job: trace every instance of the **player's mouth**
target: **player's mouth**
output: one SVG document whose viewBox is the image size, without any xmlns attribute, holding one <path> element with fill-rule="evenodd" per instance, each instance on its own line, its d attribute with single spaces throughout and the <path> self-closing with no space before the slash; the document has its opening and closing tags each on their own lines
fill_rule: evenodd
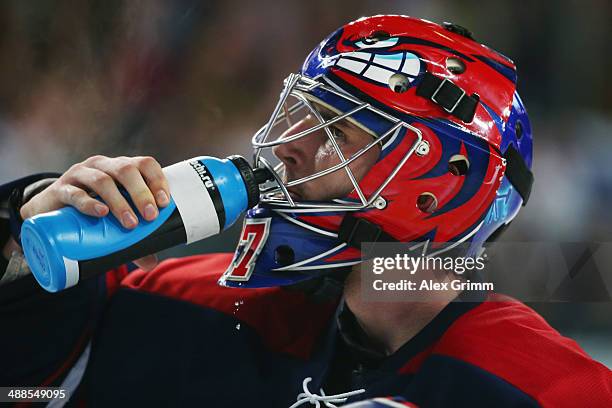
<svg viewBox="0 0 612 408">
<path fill-rule="evenodd" d="M 402 73 L 411 82 L 419 75 L 421 67 L 421 62 L 418 56 L 410 52 L 380 53 L 373 53 L 361 51 L 357 51 L 338 54 L 338 58 L 335 62 L 335 66 L 344 70 L 378 83 L 387 86 L 392 75 Z"/>
</svg>

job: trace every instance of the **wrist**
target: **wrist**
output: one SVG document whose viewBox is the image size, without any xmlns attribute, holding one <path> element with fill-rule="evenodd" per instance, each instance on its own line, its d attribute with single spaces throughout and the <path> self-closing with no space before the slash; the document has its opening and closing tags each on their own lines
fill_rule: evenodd
<svg viewBox="0 0 612 408">
<path fill-rule="evenodd" d="M 57 178 L 44 178 L 21 188 L 15 188 L 9 196 L 8 205 L 11 233 L 11 235 L 18 244 L 19 242 L 21 226 L 23 223 L 24 218 L 27 218 L 29 212 L 23 210 L 27 202 L 33 197 L 51 185 Z"/>
</svg>

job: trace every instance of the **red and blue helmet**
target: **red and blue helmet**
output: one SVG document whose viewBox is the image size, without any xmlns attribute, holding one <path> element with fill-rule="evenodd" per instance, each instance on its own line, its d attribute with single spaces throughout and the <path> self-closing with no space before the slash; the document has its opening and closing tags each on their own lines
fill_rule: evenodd
<svg viewBox="0 0 612 408">
<path fill-rule="evenodd" d="M 343 26 L 320 43 L 306 59 L 300 72 L 287 77 L 279 101 L 269 121 L 253 136 L 254 166 L 267 168 L 276 174 L 276 182 L 262 188 L 261 203 L 247 213 L 240 241 L 232 263 L 219 282 L 227 286 L 258 287 L 292 285 L 348 268 L 363 261 L 361 243 L 384 241 L 422 243 L 430 255 L 452 249 L 453 245 L 462 244 L 470 254 L 479 254 L 486 242 L 498 236 L 528 200 L 532 182 L 532 134 L 526 110 L 516 90 L 516 68 L 511 60 L 474 40 L 468 30 L 453 24 L 438 24 L 406 16 L 380 15 L 360 19 Z M 344 157 L 339 151 L 339 164 L 297 180 L 283 180 L 283 162 L 275 164 L 272 148 L 323 131 L 333 140 L 333 124 L 340 120 L 348 120 L 372 135 L 372 141 L 350 157 Z M 299 200 L 288 192 L 291 187 L 340 170 L 351 176 L 350 163 L 370 149 L 380 149 L 377 161 L 361 180 L 351 177 L 354 189 L 346 196 L 324 202 Z M 303 113 L 314 115 L 318 121 L 315 126 L 284 138 L 275 138 L 275 129 L 292 124 L 292 118 Z M 320 105 L 335 114 L 323 117 L 320 113 Z"/>
</svg>

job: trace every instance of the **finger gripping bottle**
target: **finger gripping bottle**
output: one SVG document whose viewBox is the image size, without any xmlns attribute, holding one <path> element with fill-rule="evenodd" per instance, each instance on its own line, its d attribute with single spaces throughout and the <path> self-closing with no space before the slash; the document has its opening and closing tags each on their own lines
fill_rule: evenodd
<svg viewBox="0 0 612 408">
<path fill-rule="evenodd" d="M 101 218 L 84 215 L 71 206 L 25 219 L 21 231 L 21 243 L 29 266 L 40 285 L 49 292 L 56 292 L 75 285 L 81 280 L 139 258 L 182 243 L 192 243 L 219 233 L 232 225 L 246 210 L 259 203 L 259 185 L 269 179 L 270 173 L 264 169 L 252 169 L 245 159 L 239 156 L 232 156 L 226 159 L 202 156 L 174 164 L 163 169 L 169 184 L 171 196 L 169 206 L 160 209 L 158 217 L 152 221 L 146 221 L 139 215 L 139 225 L 133 229 L 127 229 L 111 214 Z"/>
</svg>

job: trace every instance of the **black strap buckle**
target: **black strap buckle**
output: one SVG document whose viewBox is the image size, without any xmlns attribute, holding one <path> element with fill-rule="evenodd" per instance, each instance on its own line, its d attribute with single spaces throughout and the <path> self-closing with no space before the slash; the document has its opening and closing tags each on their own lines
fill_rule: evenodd
<svg viewBox="0 0 612 408">
<path fill-rule="evenodd" d="M 431 100 L 442 107 L 446 111 L 452 114 L 466 94 L 466 92 L 462 89 L 446 78 L 444 79 L 437 88 L 434 92 L 430 98 Z M 436 98 L 441 91 L 448 95 L 456 94 L 457 97 L 454 103 L 448 99 L 445 104 L 444 101 L 438 101 Z M 452 106 L 448 107 L 449 104 L 452 104 Z"/>
<path fill-rule="evenodd" d="M 445 111 L 466 123 L 472 122 L 479 99 L 477 95 L 467 95 L 466 91 L 449 79 L 437 76 L 425 71 L 416 90 L 416 95 L 429 99 Z"/>
</svg>

